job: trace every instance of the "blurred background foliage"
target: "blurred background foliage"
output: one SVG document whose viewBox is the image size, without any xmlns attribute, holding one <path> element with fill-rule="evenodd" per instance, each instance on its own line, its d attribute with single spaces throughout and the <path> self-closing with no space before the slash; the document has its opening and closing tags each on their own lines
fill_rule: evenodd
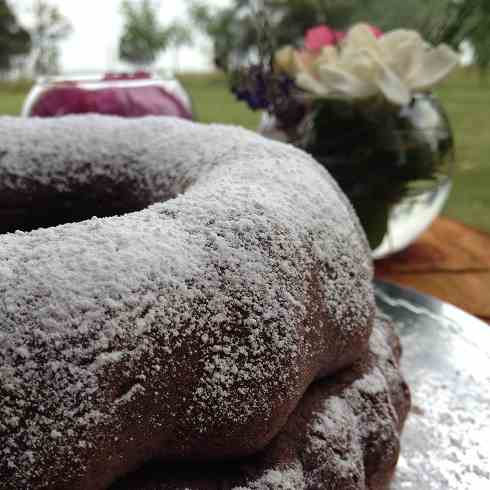
<svg viewBox="0 0 490 490">
<path fill-rule="evenodd" d="M 30 9 L 30 24 L 21 26 L 11 3 L 4 0 L 0 0 L 0 76 L 4 78 L 12 73 L 28 72 L 37 75 L 55 74 L 58 70 L 59 50 L 59 43 L 71 33 L 72 27 L 67 18 L 63 15 L 58 7 L 45 0 L 33 0 Z"/>
<path fill-rule="evenodd" d="M 64 16 L 58 8 L 43 0 L 36 0 L 33 5 L 32 12 L 33 22 L 29 29 L 32 42 L 32 50 L 31 55 L 32 71 L 38 75 L 49 75 L 58 73 L 59 69 L 59 42 L 69 36 L 72 30 L 72 26 L 68 19 Z"/>
<path fill-rule="evenodd" d="M 8 3 L 4 0 L 0 0 L 0 74 L 6 74 L 12 69 L 16 61 L 20 58 L 27 55 L 32 50 L 31 37 L 28 31 L 20 25 L 16 16 Z"/>
<path fill-rule="evenodd" d="M 170 41 L 170 29 L 161 25 L 158 21 L 157 14 L 157 5 L 149 0 L 144 0 L 140 3 L 132 2 L 128 0 L 124 0 L 121 6 L 121 10 L 124 20 L 123 32 L 119 42 L 119 55 L 121 59 L 135 65 L 143 67 L 151 65 L 156 59 L 159 53 L 166 48 Z"/>
<path fill-rule="evenodd" d="M 260 28 L 267 36 L 267 41 L 277 46 L 299 42 L 307 29 L 322 22 L 343 31 L 355 22 L 364 21 L 375 25 L 385 31 L 396 28 L 416 29 L 432 44 L 445 42 L 457 48 L 463 40 L 470 41 L 475 50 L 476 60 L 482 68 L 490 63 L 490 0 L 231 0 L 224 6 L 208 0 L 183 0 L 189 11 L 190 22 L 174 21 L 162 24 L 158 18 L 158 10 L 165 7 L 160 0 L 121 0 L 119 13 L 123 16 L 123 31 L 119 39 L 119 58 L 137 67 L 150 67 L 164 50 L 192 44 L 199 30 L 211 39 L 216 67 L 226 70 L 257 56 Z M 15 0 L 0 0 L 0 72 L 4 73 L 22 65 L 36 75 L 58 72 L 59 45 L 72 31 L 72 27 L 53 0 L 30 0 L 30 24 L 21 26 L 16 17 Z"/>
<path fill-rule="evenodd" d="M 475 48 L 477 60 L 482 66 L 488 65 L 490 58 L 490 1 L 486 0 L 307 0 L 264 0 L 257 2 L 246 0 L 233 0 L 228 7 L 212 7 L 203 0 L 188 0 L 192 19 L 197 27 L 204 32 L 212 39 L 216 66 L 225 70 L 249 59 L 257 54 L 257 31 L 263 28 L 262 24 L 266 22 L 271 42 L 278 46 L 299 42 L 306 30 L 317 24 L 324 23 L 343 31 L 356 22 L 363 21 L 378 26 L 383 31 L 399 28 L 415 29 L 419 31 L 425 39 L 434 44 L 444 42 L 456 48 L 464 40 L 470 40 Z"/>
<path fill-rule="evenodd" d="M 172 46 L 177 48 L 192 43 L 192 33 L 189 27 L 180 22 L 174 22 L 164 25 L 158 21 L 159 2 L 144 0 L 137 2 L 129 0 L 122 0 L 121 10 L 124 20 L 123 32 L 119 40 L 119 55 L 120 59 L 141 68 L 146 68 L 152 65 L 157 59 L 160 53 Z"/>
</svg>

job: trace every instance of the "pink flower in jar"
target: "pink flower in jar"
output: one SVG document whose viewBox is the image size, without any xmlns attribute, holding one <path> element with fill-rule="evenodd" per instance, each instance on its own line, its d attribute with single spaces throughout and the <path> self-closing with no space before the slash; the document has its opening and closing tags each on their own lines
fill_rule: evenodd
<svg viewBox="0 0 490 490">
<path fill-rule="evenodd" d="M 336 44 L 340 43 L 346 36 L 348 34 L 344 31 L 335 31 L 336 37 Z"/>
<path fill-rule="evenodd" d="M 369 27 L 376 38 L 382 37 L 383 33 L 378 27 L 371 25 L 369 25 Z"/>
<path fill-rule="evenodd" d="M 306 49 L 310 51 L 319 51 L 326 46 L 334 46 L 340 43 L 346 36 L 346 32 L 335 30 L 324 24 L 322 24 L 309 29 L 306 33 L 304 43 Z M 375 26 L 369 25 L 369 27 L 376 38 L 378 38 L 383 35 L 383 32 Z"/>
<path fill-rule="evenodd" d="M 337 42 L 337 38 L 336 31 L 332 29 L 326 25 L 320 25 L 309 29 L 306 33 L 304 42 L 305 48 L 312 51 L 316 51 L 321 50 L 325 46 L 335 45 Z"/>
<path fill-rule="evenodd" d="M 114 115 L 125 117 L 140 117 L 150 115 L 159 115 L 179 117 L 189 119 L 194 118 L 190 109 L 181 98 L 167 90 L 158 82 L 137 84 L 138 81 L 151 82 L 152 78 L 151 74 L 141 71 L 133 73 L 107 73 L 101 80 L 91 87 L 89 83 L 81 81 L 62 81 L 55 84 L 40 95 L 28 113 L 32 116 L 45 117 L 55 117 L 70 114 L 96 113 Z M 126 85 L 123 82 L 135 82 Z"/>
</svg>

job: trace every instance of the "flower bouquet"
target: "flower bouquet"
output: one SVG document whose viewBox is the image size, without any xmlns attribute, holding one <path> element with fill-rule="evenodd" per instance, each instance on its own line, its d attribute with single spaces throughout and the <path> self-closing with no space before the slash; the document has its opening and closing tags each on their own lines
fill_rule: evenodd
<svg viewBox="0 0 490 490">
<path fill-rule="evenodd" d="M 301 48 L 287 46 L 262 56 L 260 63 L 237 71 L 231 78 L 232 90 L 239 99 L 247 102 L 251 108 L 268 111 L 260 130 L 266 135 L 289 142 L 312 154 L 333 176 L 350 199 L 358 214 L 374 251 L 387 237 L 390 214 L 399 202 L 447 175 L 452 156 L 453 138 L 448 119 L 440 103 L 430 92 L 431 88 L 450 73 L 459 63 L 459 56 L 445 45 L 430 47 L 416 31 L 396 30 L 386 33 L 366 24 L 356 24 L 347 33 L 339 32 L 322 25 L 308 31 Z"/>
</svg>

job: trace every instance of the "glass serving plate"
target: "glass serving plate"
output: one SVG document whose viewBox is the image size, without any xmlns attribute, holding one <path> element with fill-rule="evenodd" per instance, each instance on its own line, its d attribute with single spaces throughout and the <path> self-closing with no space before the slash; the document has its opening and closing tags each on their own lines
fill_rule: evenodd
<svg viewBox="0 0 490 490">
<path fill-rule="evenodd" d="M 382 311 L 394 320 L 403 347 L 402 368 L 412 392 L 412 408 L 406 423 L 402 438 L 402 449 L 392 490 L 489 490 L 490 484 L 490 326 L 474 317 L 453 306 L 410 289 L 383 282 L 376 281 L 377 302 Z"/>
</svg>

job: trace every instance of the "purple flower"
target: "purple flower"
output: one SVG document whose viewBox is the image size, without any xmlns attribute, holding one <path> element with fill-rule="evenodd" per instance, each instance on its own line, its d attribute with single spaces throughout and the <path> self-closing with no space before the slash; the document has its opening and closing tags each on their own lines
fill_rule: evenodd
<svg viewBox="0 0 490 490">
<path fill-rule="evenodd" d="M 270 106 L 270 101 L 268 97 L 268 88 L 265 74 L 261 71 L 260 67 L 253 67 L 247 75 L 246 77 L 240 77 L 237 83 L 233 84 L 231 88 L 232 91 L 238 100 L 246 102 L 252 110 L 267 110 Z"/>
</svg>

